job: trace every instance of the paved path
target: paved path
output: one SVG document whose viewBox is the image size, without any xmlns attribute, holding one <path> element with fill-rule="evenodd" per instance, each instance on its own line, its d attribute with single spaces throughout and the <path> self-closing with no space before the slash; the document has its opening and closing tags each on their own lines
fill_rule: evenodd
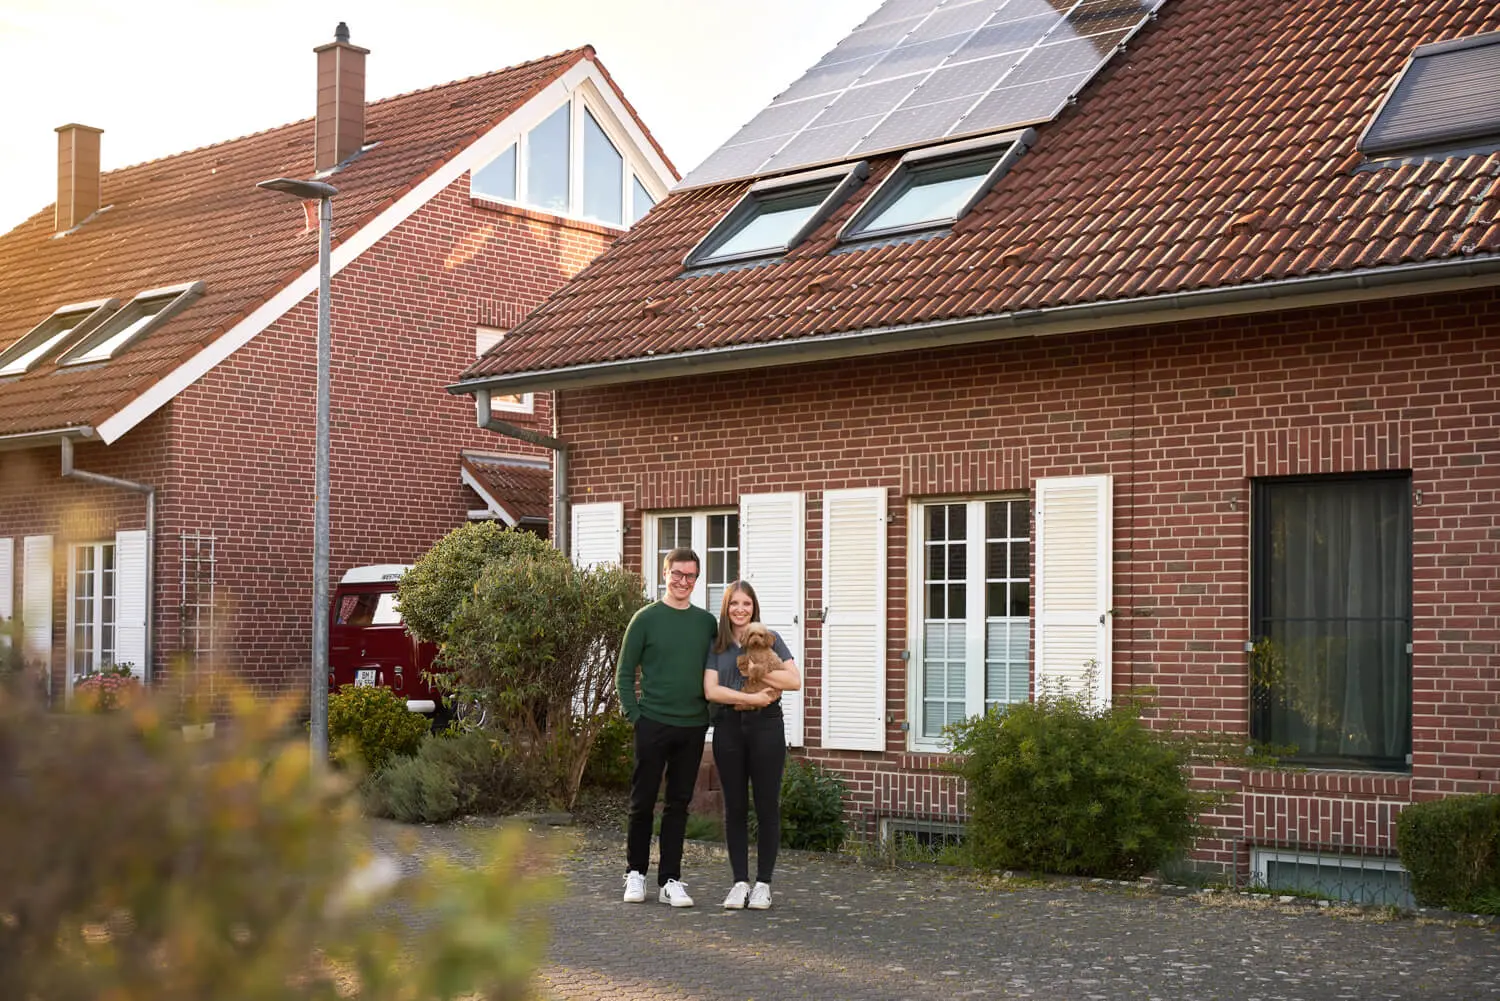
<svg viewBox="0 0 1500 1001">
<path fill-rule="evenodd" d="M 684 876 L 699 906 L 683 909 L 620 902 L 623 838 L 597 831 L 572 831 L 559 864 L 566 882 L 563 897 L 553 909 L 553 945 L 537 992 L 546 999 L 639 999 L 643 1001 L 829 999 L 1037 998 L 1058 1001 L 1149 999 L 1171 1001 L 1323 1001 L 1327 999 L 1500 999 L 1500 929 L 1425 919 L 1386 919 L 1372 912 L 1331 910 L 1223 894 L 1185 896 L 1076 882 L 1006 887 L 1002 881 L 958 877 L 938 868 L 890 869 L 812 853 L 786 853 L 778 867 L 774 908 L 768 912 L 725 912 L 718 906 L 729 886 L 722 848 L 690 843 Z M 462 833 L 442 828 L 421 828 L 425 848 L 462 852 Z"/>
</svg>

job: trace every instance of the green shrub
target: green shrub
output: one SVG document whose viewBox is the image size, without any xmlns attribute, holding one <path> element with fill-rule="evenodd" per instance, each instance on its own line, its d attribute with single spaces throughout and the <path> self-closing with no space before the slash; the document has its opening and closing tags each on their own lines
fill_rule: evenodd
<svg viewBox="0 0 1500 1001">
<path fill-rule="evenodd" d="M 788 848 L 835 852 L 842 846 L 847 832 L 843 811 L 845 784 L 838 775 L 815 762 L 800 757 L 789 757 L 783 774 L 781 788 L 781 845 Z"/>
<path fill-rule="evenodd" d="M 545 781 L 525 771 L 525 760 L 509 752 L 502 735 L 492 731 L 469 731 L 430 737 L 422 743 L 415 756 L 396 760 L 364 783 L 366 810 L 372 814 L 410 823 L 439 822 L 470 814 L 507 814 L 546 800 Z"/>
<path fill-rule="evenodd" d="M 1401 864 L 1410 872 L 1413 895 L 1418 904 L 1468 912 L 1500 913 L 1500 795 L 1484 794 L 1457 796 L 1403 807 L 1397 819 L 1397 845 Z"/>
<path fill-rule="evenodd" d="M 948 728 L 955 752 L 962 756 L 956 770 L 966 779 L 969 816 L 965 843 L 979 867 L 1136 879 L 1186 848 L 1197 830 L 1196 817 L 1213 798 L 1191 790 L 1186 766 L 1189 752 L 1168 733 L 1148 729 L 1137 716 L 1137 703 L 1097 709 L 1086 691 L 1082 696 L 1044 692 L 1034 701 L 1004 706 Z"/>
<path fill-rule="evenodd" d="M 404 699 L 385 687 L 346 685 L 329 697 L 328 726 L 331 753 L 335 761 L 342 764 L 357 762 L 372 772 L 379 772 L 394 758 L 414 754 L 431 728 L 427 716 L 408 710 Z"/>
<path fill-rule="evenodd" d="M 401 578 L 398 585 L 398 596 L 403 620 L 409 632 L 421 640 L 441 644 L 447 639 L 449 623 L 462 603 L 472 594 L 475 583 L 488 563 L 524 555 L 544 556 L 555 551 L 546 540 L 533 533 L 508 528 L 494 521 L 470 523 L 451 532 L 420 558 Z"/>
<path fill-rule="evenodd" d="M 184 742 L 175 722 L 176 696 L 157 693 L 120 713 L 56 715 L 16 698 L 0 698 L 0 953 L 6 997 L 45 999 L 304 1001 L 342 997 L 371 1001 L 436 1001 L 461 997 L 496 999 L 526 997 L 532 972 L 542 953 L 536 849 L 513 832 L 487 849 L 478 874 L 429 859 L 419 874 L 404 875 L 390 862 L 375 864 L 370 838 L 342 780 L 310 765 L 305 736 L 288 740 L 294 700 L 273 707 L 237 697 L 233 718 L 210 741 Z"/>
<path fill-rule="evenodd" d="M 617 710 L 611 710 L 599 726 L 590 751 L 583 778 L 583 784 L 597 788 L 625 789 L 629 787 L 634 765 L 634 726 Z"/>
</svg>

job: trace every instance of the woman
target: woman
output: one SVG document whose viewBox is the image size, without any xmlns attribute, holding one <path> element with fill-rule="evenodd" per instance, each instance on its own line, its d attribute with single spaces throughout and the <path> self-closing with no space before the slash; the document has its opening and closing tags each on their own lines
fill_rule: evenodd
<svg viewBox="0 0 1500 1001">
<path fill-rule="evenodd" d="M 758 600 L 750 584 L 738 580 L 727 589 L 722 603 L 717 636 L 705 664 L 704 695 L 714 706 L 713 754 L 719 774 L 725 813 L 725 833 L 734 883 L 722 906 L 727 909 L 768 909 L 771 905 L 770 887 L 780 839 L 779 791 L 787 751 L 780 692 L 800 690 L 801 676 L 784 641 L 773 632 L 773 649 L 783 664 L 766 676 L 770 690 L 747 694 L 742 689 L 744 681 L 737 664 L 744 632 L 749 623 L 761 621 Z M 752 888 L 748 881 L 748 789 L 753 788 L 759 832 L 757 851 L 757 880 Z"/>
</svg>

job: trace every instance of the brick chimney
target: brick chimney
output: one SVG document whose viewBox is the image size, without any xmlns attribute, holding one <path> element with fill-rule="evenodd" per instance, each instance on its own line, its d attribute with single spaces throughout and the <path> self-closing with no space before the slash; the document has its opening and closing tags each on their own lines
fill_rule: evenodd
<svg viewBox="0 0 1500 1001">
<path fill-rule="evenodd" d="M 64 232 L 73 228 L 99 209 L 101 200 L 100 169 L 100 129 L 73 123 L 56 128 L 58 136 L 57 187 L 55 226 L 56 232 Z"/>
<path fill-rule="evenodd" d="M 365 103 L 365 57 L 370 51 L 350 44 L 348 26 L 341 21 L 336 29 L 334 42 L 315 48 L 317 56 L 317 109 L 315 131 L 315 172 L 334 167 L 359 150 L 364 143 Z"/>
</svg>

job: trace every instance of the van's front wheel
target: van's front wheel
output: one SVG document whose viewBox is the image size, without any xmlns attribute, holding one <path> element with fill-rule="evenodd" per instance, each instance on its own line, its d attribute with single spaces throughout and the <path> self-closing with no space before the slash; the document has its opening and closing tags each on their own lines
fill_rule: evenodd
<svg viewBox="0 0 1500 1001">
<path fill-rule="evenodd" d="M 487 708 L 482 699 L 470 694 L 451 694 L 444 697 L 434 719 L 434 732 L 440 732 L 452 725 L 464 732 L 483 728 L 488 720 Z"/>
</svg>

